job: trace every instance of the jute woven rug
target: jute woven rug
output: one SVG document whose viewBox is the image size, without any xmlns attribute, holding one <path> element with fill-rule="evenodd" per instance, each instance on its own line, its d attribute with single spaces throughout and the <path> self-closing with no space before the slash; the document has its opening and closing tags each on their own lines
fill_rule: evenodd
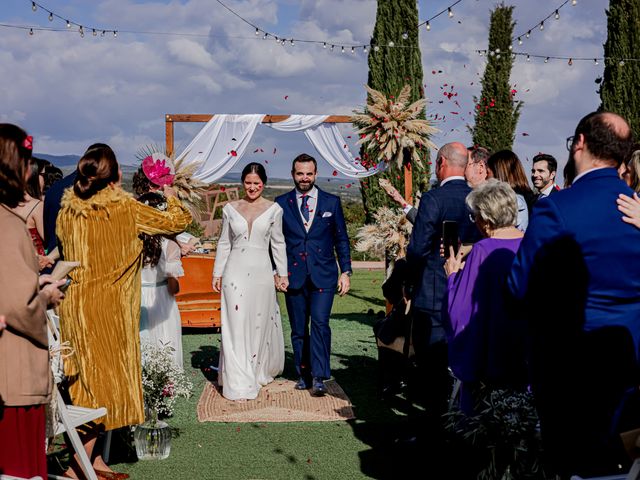
<svg viewBox="0 0 640 480">
<path fill-rule="evenodd" d="M 197 406 L 198 421 L 203 422 L 207 421 L 216 422 L 249 422 L 253 423 L 266 422 L 314 422 L 347 420 L 355 418 L 351 402 L 340 386 L 333 380 L 325 382 L 328 392 L 324 397 L 312 397 L 309 390 L 294 390 L 294 381 L 283 379 L 277 379 L 268 385 L 262 388 L 256 399 L 243 402 L 236 402 L 225 399 L 218 390 L 217 385 L 207 382 Z"/>
</svg>

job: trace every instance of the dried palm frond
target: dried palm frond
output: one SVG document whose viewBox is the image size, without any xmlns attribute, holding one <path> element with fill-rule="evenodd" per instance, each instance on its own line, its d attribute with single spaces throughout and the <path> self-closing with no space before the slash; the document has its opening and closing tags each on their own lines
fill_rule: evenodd
<svg viewBox="0 0 640 480">
<path fill-rule="evenodd" d="M 363 226 L 356 234 L 358 241 L 355 247 L 357 251 L 370 253 L 375 255 L 385 252 L 388 258 L 395 259 L 401 253 L 405 251 L 411 234 L 412 226 L 402 211 L 386 207 L 382 207 L 374 213 L 375 223 Z"/>
<path fill-rule="evenodd" d="M 426 99 L 419 99 L 409 105 L 411 89 L 410 85 L 405 85 L 395 101 L 378 91 L 366 86 L 369 101 L 362 112 L 355 111 L 351 119 L 352 123 L 357 126 L 360 137 L 359 144 L 364 144 L 366 149 L 371 152 L 376 159 L 375 163 L 396 161 L 399 168 L 403 165 L 405 150 L 412 162 L 420 163 L 420 156 L 417 150 L 435 146 L 430 140 L 431 135 L 439 131 L 432 126 L 430 121 L 418 118 L 426 106 Z"/>
</svg>

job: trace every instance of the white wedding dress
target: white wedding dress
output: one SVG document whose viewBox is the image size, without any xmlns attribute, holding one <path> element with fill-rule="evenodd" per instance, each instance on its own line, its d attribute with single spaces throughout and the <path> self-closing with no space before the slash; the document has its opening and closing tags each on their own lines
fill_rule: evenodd
<svg viewBox="0 0 640 480">
<path fill-rule="evenodd" d="M 287 264 L 285 243 L 282 231 L 282 208 L 274 202 L 250 223 L 230 203 L 223 207 L 221 236 L 218 243 L 214 269 L 214 277 L 222 277 L 221 314 L 221 330 L 222 344 L 219 363 L 218 382 L 225 398 L 233 400 L 256 398 L 261 387 L 269 383 L 282 372 L 284 365 L 284 341 L 274 282 L 274 273 L 269 252 L 270 248 L 278 275 L 287 276 Z"/>
<path fill-rule="evenodd" d="M 174 362 L 179 368 L 183 369 L 182 333 L 181 319 L 175 297 L 168 290 L 168 277 L 178 278 L 184 276 L 184 272 L 181 261 L 181 254 L 179 245 L 174 241 L 163 237 L 161 245 L 162 249 L 158 263 L 155 267 L 145 266 L 142 270 L 142 285 L 140 331 L 141 342 L 146 342 L 159 346 L 169 344 L 172 348 L 172 355 Z"/>
</svg>

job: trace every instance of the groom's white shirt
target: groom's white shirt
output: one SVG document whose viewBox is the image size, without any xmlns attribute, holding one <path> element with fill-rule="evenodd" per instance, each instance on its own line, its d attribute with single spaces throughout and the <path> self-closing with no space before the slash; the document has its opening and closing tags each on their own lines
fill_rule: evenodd
<svg viewBox="0 0 640 480">
<path fill-rule="evenodd" d="M 315 216 L 317 204 L 318 193 L 318 189 L 314 186 L 309 192 L 305 193 L 300 192 L 296 189 L 297 206 L 299 214 L 307 232 L 308 232 L 311 226 Z M 307 203 L 309 210 L 309 221 L 307 222 L 302 215 L 300 208 L 302 204 L 302 197 L 305 196 L 309 197 Z"/>
</svg>

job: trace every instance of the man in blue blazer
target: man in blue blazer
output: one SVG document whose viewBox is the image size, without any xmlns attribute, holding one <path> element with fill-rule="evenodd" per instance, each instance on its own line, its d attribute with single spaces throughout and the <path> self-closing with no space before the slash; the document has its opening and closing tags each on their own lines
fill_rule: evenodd
<svg viewBox="0 0 640 480">
<path fill-rule="evenodd" d="M 286 243 L 289 275 L 289 285 L 285 295 L 288 314 L 291 325 L 291 335 L 295 365 L 299 378 L 295 389 L 312 389 L 313 396 L 322 396 L 327 392 L 323 381 L 330 378 L 330 358 L 331 336 L 329 321 L 336 285 L 340 295 L 346 294 L 350 287 L 350 277 L 352 273 L 349 242 L 343 213 L 339 197 L 322 191 L 314 184 L 317 172 L 317 160 L 306 154 L 301 154 L 293 160 L 292 175 L 296 188 L 288 193 L 277 197 L 276 201 L 283 209 L 283 231 Z M 341 273 L 339 277 L 336 262 L 336 253 Z"/>
<path fill-rule="evenodd" d="M 624 222 L 616 204 L 619 194 L 632 195 L 632 191 L 618 176 L 616 169 L 632 150 L 631 128 L 623 118 L 609 112 L 594 112 L 583 118 L 568 141 L 570 152 L 568 165 L 576 175 L 571 186 L 537 202 L 508 280 L 508 287 L 516 299 L 525 301 L 519 306 L 529 313 L 532 336 L 532 385 L 540 418 L 545 453 L 553 468 L 562 475 L 597 476 L 615 472 L 620 459 L 610 433 L 613 417 L 626 388 L 637 384 L 637 379 L 627 373 L 635 369 L 640 337 L 640 240 L 640 230 Z"/>
<path fill-rule="evenodd" d="M 410 268 L 414 270 L 416 279 L 412 299 L 413 317 L 412 340 L 415 352 L 416 368 L 416 379 L 410 387 L 419 402 L 425 406 L 428 419 L 432 420 L 434 429 L 440 426 L 440 417 L 447 409 L 450 386 L 446 340 L 441 318 L 441 311 L 447 283 L 444 267 L 445 260 L 440 254 L 444 221 L 457 221 L 460 241 L 468 244 L 479 239 L 479 233 L 475 224 L 471 219 L 465 200 L 471 189 L 465 180 L 465 171 L 468 159 L 467 149 L 462 143 L 448 143 L 439 149 L 436 160 L 436 174 L 440 185 L 422 195 L 406 256 Z"/>
</svg>

